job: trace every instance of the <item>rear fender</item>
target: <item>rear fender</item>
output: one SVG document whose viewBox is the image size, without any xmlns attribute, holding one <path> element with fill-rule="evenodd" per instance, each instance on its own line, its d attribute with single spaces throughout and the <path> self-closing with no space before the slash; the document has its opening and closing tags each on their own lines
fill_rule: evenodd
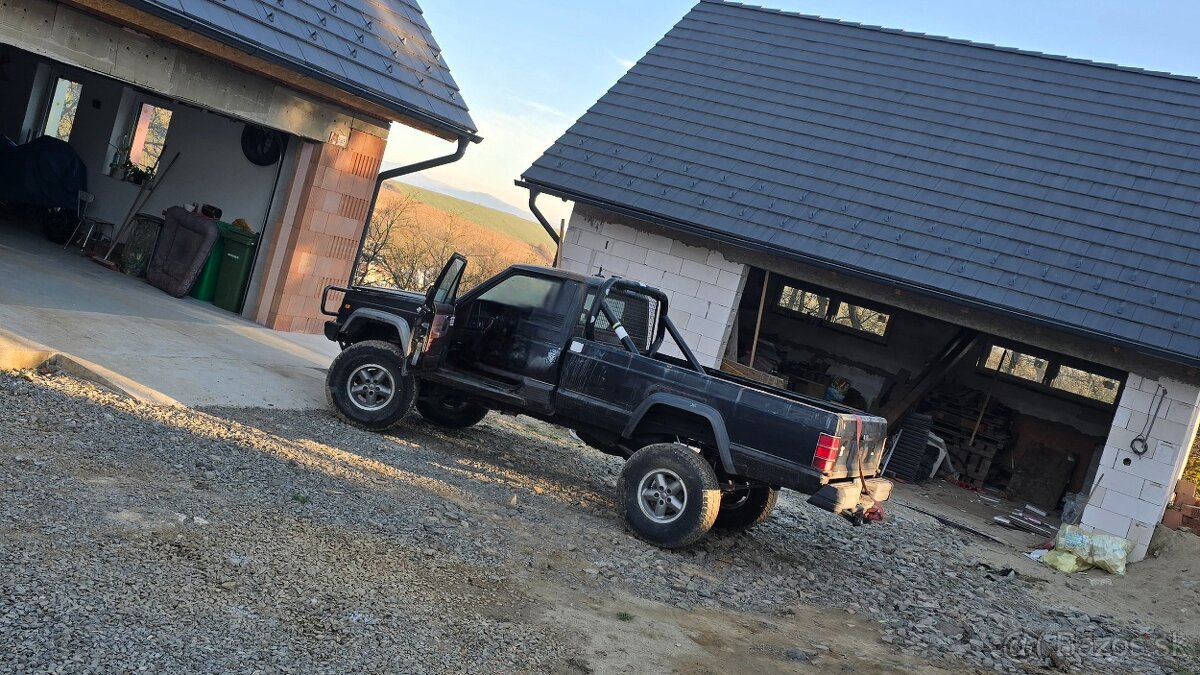
<svg viewBox="0 0 1200 675">
<path fill-rule="evenodd" d="M 657 393 L 648 397 L 635 409 L 623 431 L 622 437 L 628 440 L 632 437 L 647 414 L 658 406 L 701 417 L 708 421 L 715 440 L 721 467 L 727 475 L 735 475 L 730 449 L 730 441 L 723 417 L 713 408 L 678 395 L 666 393 Z"/>
</svg>

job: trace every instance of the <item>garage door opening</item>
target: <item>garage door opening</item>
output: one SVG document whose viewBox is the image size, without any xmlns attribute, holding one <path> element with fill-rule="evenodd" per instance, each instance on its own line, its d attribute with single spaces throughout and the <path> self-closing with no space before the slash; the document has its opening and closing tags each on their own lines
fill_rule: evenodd
<svg viewBox="0 0 1200 675">
<path fill-rule="evenodd" d="M 8 45 L 0 45 L 4 65 L 0 85 L 0 171 L 19 180 L 8 180 L 0 190 L 4 222 L 0 234 L 15 227 L 39 230 L 70 253 L 108 257 L 115 263 L 123 262 L 138 222 L 152 228 L 167 207 L 178 206 L 201 211 L 222 222 L 222 230 L 252 240 L 254 255 L 269 238 L 269 225 L 277 220 L 281 200 L 275 197 L 293 180 L 294 163 L 288 160 L 300 143 L 288 134 L 238 120 L 233 110 L 217 110 L 190 104 L 140 86 L 78 68 Z M 262 275 L 255 275 L 235 287 L 237 297 L 220 306 L 238 313 Z M 243 266 L 245 275 L 253 268 L 253 259 Z"/>
<path fill-rule="evenodd" d="M 1047 351 L 833 289 L 757 269 L 750 270 L 726 353 L 726 367 L 796 392 L 848 404 L 888 418 L 892 436 L 901 430 L 910 435 L 907 458 L 902 448 L 893 454 L 888 471 L 905 482 L 924 483 L 935 477 L 944 478 L 978 495 L 980 500 L 997 505 L 980 513 L 989 516 L 1002 510 L 1002 503 L 1028 504 L 1052 515 L 1092 484 L 1127 373 Z M 928 433 L 928 441 L 913 443 L 912 438 Z M 958 490 L 949 494 L 964 498 L 968 493 Z"/>
</svg>

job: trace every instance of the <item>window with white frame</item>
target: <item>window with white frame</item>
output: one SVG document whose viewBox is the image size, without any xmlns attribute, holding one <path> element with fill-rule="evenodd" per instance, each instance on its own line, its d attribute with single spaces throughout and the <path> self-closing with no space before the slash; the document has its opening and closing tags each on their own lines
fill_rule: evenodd
<svg viewBox="0 0 1200 675">
<path fill-rule="evenodd" d="M 48 108 L 42 135 L 51 136 L 68 142 L 74 123 L 82 90 L 82 84 L 59 76 L 56 80 Z"/>
</svg>

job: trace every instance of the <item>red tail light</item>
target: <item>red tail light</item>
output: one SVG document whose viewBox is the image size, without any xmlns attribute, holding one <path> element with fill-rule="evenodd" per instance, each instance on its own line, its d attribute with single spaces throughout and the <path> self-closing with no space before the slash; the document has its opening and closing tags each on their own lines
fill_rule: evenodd
<svg viewBox="0 0 1200 675">
<path fill-rule="evenodd" d="M 830 470 L 841 453 L 841 439 L 837 437 L 822 433 L 818 439 L 812 463 L 813 468 L 826 473 Z"/>
</svg>

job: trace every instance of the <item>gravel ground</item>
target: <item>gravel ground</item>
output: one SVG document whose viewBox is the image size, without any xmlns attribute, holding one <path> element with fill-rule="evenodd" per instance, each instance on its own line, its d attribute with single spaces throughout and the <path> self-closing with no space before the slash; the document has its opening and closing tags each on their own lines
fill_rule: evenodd
<svg viewBox="0 0 1200 675">
<path fill-rule="evenodd" d="M 611 498 L 621 462 L 586 449 L 556 427 L 493 415 L 475 429 L 449 434 L 413 419 L 386 436 L 354 430 L 324 411 L 163 408 L 122 399 L 64 375 L 0 374 L 0 672 L 620 672 L 649 664 L 664 672 L 790 671 L 795 672 L 1195 672 L 1193 649 L 1154 624 L 1081 611 L 1036 574 L 1010 572 L 997 562 L 1007 555 L 896 504 L 888 507 L 886 522 L 858 529 L 786 492 L 774 517 L 749 534 L 712 536 L 688 551 L 670 552 L 647 546 L 622 529 Z"/>
</svg>

